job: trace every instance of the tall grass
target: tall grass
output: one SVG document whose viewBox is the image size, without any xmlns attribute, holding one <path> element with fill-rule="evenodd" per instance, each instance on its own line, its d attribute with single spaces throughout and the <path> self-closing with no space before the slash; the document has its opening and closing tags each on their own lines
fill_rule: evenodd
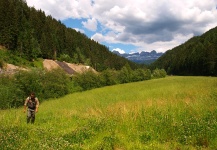
<svg viewBox="0 0 217 150">
<path fill-rule="evenodd" d="M 217 78 L 211 77 L 166 77 L 168 78 L 157 79 L 140 82 L 112 86 L 100 88 L 88 91 L 71 94 L 61 98 L 48 100 L 42 103 L 36 116 L 36 122 L 34 125 L 26 124 L 26 115 L 22 112 L 22 108 L 5 110 L 0 111 L 0 149 L 69 149 L 92 150 L 96 149 L 111 150 L 128 150 L 157 149 L 161 150 L 174 149 L 178 150 L 185 149 L 195 150 L 200 149 L 208 150 L 217 149 Z"/>
</svg>

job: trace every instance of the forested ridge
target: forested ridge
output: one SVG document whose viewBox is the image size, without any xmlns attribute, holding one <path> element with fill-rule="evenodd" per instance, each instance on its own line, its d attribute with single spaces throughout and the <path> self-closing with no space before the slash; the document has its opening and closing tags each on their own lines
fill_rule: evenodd
<svg viewBox="0 0 217 150">
<path fill-rule="evenodd" d="M 101 71 L 109 68 L 120 70 L 127 62 L 131 67 L 133 69 L 137 68 L 137 64 L 134 63 L 122 57 L 116 55 L 109 51 L 108 47 L 104 46 L 93 40 L 89 39 L 86 35 L 79 32 L 71 28 L 67 28 L 61 21 L 57 20 L 51 16 L 46 16 L 43 10 L 37 10 L 33 7 L 28 7 L 25 0 L 0 0 L 0 45 L 5 47 L 13 53 L 17 55 L 30 61 L 34 60 L 38 58 L 55 59 L 69 62 L 74 63 L 80 63 L 92 66 L 94 68 L 98 71 Z"/>
<path fill-rule="evenodd" d="M 160 68 L 164 68 L 167 72 L 168 74 L 181 75 L 195 75 L 216 76 L 217 74 L 217 27 L 215 27 L 202 35 L 193 37 L 183 44 L 174 48 L 173 49 L 168 51 L 163 55 L 155 62 L 152 65 L 153 68 L 157 67 Z"/>
</svg>

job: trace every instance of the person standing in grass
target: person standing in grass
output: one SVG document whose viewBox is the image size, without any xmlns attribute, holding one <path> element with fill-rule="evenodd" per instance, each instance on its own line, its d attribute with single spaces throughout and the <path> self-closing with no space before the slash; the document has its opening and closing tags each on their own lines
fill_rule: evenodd
<svg viewBox="0 0 217 150">
<path fill-rule="evenodd" d="M 36 94 L 32 92 L 29 97 L 26 98 L 24 105 L 24 113 L 25 113 L 28 106 L 27 115 L 27 122 L 28 124 L 31 120 L 31 123 L 34 123 L 35 121 L 35 113 L 36 113 L 38 112 L 39 102 L 38 98 L 34 95 Z"/>
</svg>

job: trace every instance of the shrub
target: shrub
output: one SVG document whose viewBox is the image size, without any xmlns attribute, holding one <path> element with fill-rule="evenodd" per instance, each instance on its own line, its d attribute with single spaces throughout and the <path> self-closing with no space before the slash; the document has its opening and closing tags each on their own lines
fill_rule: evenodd
<svg viewBox="0 0 217 150">
<path fill-rule="evenodd" d="M 15 83 L 17 87 L 25 93 L 25 95 L 29 95 L 29 93 L 33 91 L 39 96 L 42 91 L 42 86 L 43 82 L 42 84 L 41 79 L 43 75 L 43 74 L 42 70 L 34 69 L 35 70 L 27 71 L 19 71 L 19 72 L 15 74 L 14 79 L 15 77 Z"/>
<path fill-rule="evenodd" d="M 10 76 L 2 75 L 1 74 L 0 79 L 0 109 L 4 109 L 13 107 L 17 107 L 21 105 L 23 102 L 23 97 L 24 95 L 23 90 L 22 92 L 19 88 L 18 89 L 14 83 L 13 79 Z"/>
<path fill-rule="evenodd" d="M 121 83 L 128 83 L 133 81 L 133 71 L 130 67 L 129 68 L 127 64 L 126 66 L 125 66 L 120 70 L 119 74 L 118 79 L 120 82 Z"/>
<path fill-rule="evenodd" d="M 61 54 L 58 60 L 61 61 L 71 62 L 72 60 L 72 58 L 67 54 Z"/>
<path fill-rule="evenodd" d="M 148 69 L 146 71 L 145 69 L 144 80 L 148 80 L 151 79 L 151 74 L 152 76 L 151 71 L 152 70 Z"/>
<path fill-rule="evenodd" d="M 0 108 L 17 107 L 23 105 L 24 99 L 28 96 L 31 91 L 35 92 L 40 101 L 51 98 L 57 98 L 73 92 L 82 91 L 88 90 L 101 87 L 106 86 L 124 83 L 129 83 L 131 82 L 147 80 L 153 78 L 159 78 L 167 76 L 165 70 L 161 69 L 155 69 L 152 75 L 149 69 L 145 70 L 141 69 L 133 70 L 126 64 L 120 71 L 112 70 L 106 70 L 101 73 L 97 73 L 90 71 L 85 72 L 81 74 L 76 74 L 70 78 L 63 70 L 59 69 L 48 71 L 41 69 L 36 68 L 28 71 L 20 71 L 10 76 L 6 76 L 2 77 L 0 82 L 1 84 L 0 88 L 1 104 Z"/>
<path fill-rule="evenodd" d="M 60 97 L 69 93 L 69 82 L 70 82 L 69 78 L 64 71 L 60 69 L 55 69 L 57 70 L 48 71 L 47 70 L 41 79 L 42 86 L 41 97 L 45 98 L 46 99 L 51 98 L 55 98 Z"/>
<path fill-rule="evenodd" d="M 142 69 L 138 69 L 134 71 L 133 70 L 133 75 L 132 80 L 133 82 L 146 80 L 151 79 L 151 72 L 148 68 L 147 70 Z"/>
<path fill-rule="evenodd" d="M 1 58 L 0 60 L 0 68 L 4 68 L 5 63 L 4 62 Z"/>
<path fill-rule="evenodd" d="M 118 83 L 117 77 L 118 73 L 116 70 L 112 70 L 108 69 L 104 71 L 100 74 L 100 77 L 101 85 L 106 86 L 114 85 Z"/>
<path fill-rule="evenodd" d="M 101 87 L 102 86 L 99 79 L 99 76 L 95 73 L 91 71 L 87 71 L 87 72 L 80 74 L 75 75 L 72 79 L 73 79 L 73 81 L 75 84 L 80 86 L 82 90 L 89 90 L 95 88 Z"/>
<path fill-rule="evenodd" d="M 56 98 L 65 95 L 69 93 L 69 85 L 70 81 L 68 76 L 61 70 L 46 71 L 39 69 L 32 69 L 34 70 L 26 71 L 20 71 L 13 75 L 7 76 L 1 75 L 0 82 L 0 109 L 3 109 L 13 107 L 18 107 L 22 105 L 25 99 L 29 94 L 31 91 L 35 92 L 37 97 L 42 101 L 44 99 L 52 98 Z"/>
<path fill-rule="evenodd" d="M 155 78 L 161 78 L 166 77 L 167 74 L 165 70 L 164 69 L 160 69 L 156 68 L 157 69 L 153 70 L 152 77 Z"/>
</svg>

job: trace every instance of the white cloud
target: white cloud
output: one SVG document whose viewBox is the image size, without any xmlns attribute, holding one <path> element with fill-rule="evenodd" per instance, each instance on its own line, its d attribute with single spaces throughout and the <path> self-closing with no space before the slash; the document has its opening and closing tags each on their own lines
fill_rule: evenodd
<svg viewBox="0 0 217 150">
<path fill-rule="evenodd" d="M 101 43 L 102 42 L 106 41 L 106 37 L 103 35 L 99 33 L 97 33 L 95 34 L 90 38 Z"/>
<path fill-rule="evenodd" d="M 46 14 L 51 14 L 54 18 L 62 20 L 68 18 L 82 18 L 88 20 L 82 22 L 83 26 L 89 30 L 97 32 L 91 38 L 100 42 L 131 44 L 141 48 L 140 50 L 150 51 L 154 49 L 158 51 L 165 51 L 184 42 L 194 35 L 199 35 L 216 26 L 217 26 L 217 0 L 206 0 L 202 1 L 196 0 L 147 0 L 144 1 L 140 0 L 119 0 L 117 1 L 105 0 L 32 0 L 27 0 L 27 2 L 30 6 L 34 6 L 38 9 L 40 8 L 46 12 Z"/>
<path fill-rule="evenodd" d="M 125 51 L 119 48 L 116 48 L 111 51 L 117 51 L 121 54 L 124 54 L 125 52 Z"/>
<path fill-rule="evenodd" d="M 90 19 L 88 19 L 87 22 L 85 22 L 83 21 L 82 23 L 84 27 L 92 31 L 96 31 L 97 29 L 97 20 L 94 18 Z"/>
<path fill-rule="evenodd" d="M 83 33 L 85 33 L 85 31 L 81 29 L 77 28 L 73 28 L 77 31 Z"/>
<path fill-rule="evenodd" d="M 37 9 L 42 9 L 48 15 L 52 15 L 54 18 L 62 20 L 68 18 L 89 18 L 91 14 L 92 10 L 92 4 L 91 0 L 42 0 L 26 0 L 28 5 L 30 6 L 34 6 Z"/>
<path fill-rule="evenodd" d="M 184 43 L 184 42 L 189 39 L 194 35 L 192 34 L 191 34 L 183 36 L 182 34 L 177 34 L 179 35 L 175 35 L 174 39 L 170 41 L 163 42 L 161 41 L 157 41 L 153 43 L 149 44 L 140 42 L 135 45 L 138 45 L 140 47 L 138 51 L 140 52 L 145 50 L 151 52 L 149 51 L 156 50 L 158 52 L 166 52 L 164 51 L 169 50 L 179 45 Z"/>
</svg>

